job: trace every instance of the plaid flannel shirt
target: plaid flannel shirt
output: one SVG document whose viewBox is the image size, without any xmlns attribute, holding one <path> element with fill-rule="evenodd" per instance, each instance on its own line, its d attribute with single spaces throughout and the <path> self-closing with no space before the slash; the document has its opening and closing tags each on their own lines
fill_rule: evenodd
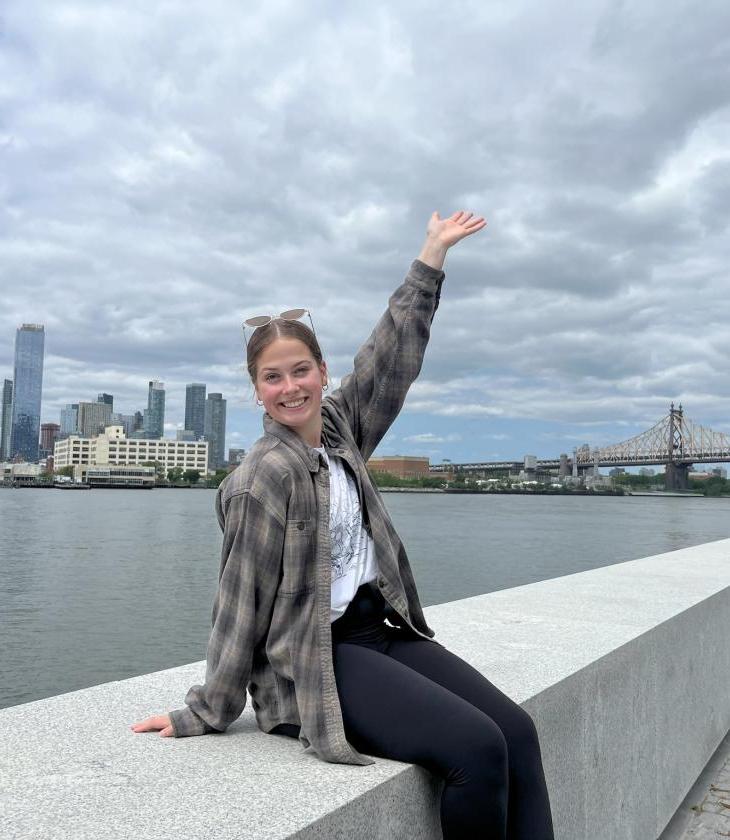
<svg viewBox="0 0 730 840">
<path fill-rule="evenodd" d="M 248 688 L 259 728 L 267 733 L 281 723 L 300 725 L 300 741 L 328 762 L 366 765 L 374 762 L 354 749 L 346 740 L 333 669 L 330 614 L 331 586 L 331 556 L 329 522 L 329 472 L 324 460 L 293 431 L 264 414 L 264 436 L 255 443 L 239 467 L 220 484 L 215 506 L 223 534 L 222 555 L 208 647 L 205 684 L 192 686 L 185 699 L 186 706 L 169 714 L 176 738 L 224 730 L 243 713 Z M 394 292 L 382 317 L 355 357 L 354 369 L 322 403 L 322 441 L 326 452 L 344 459 L 356 478 L 364 526 L 373 539 L 379 571 L 377 585 L 393 612 L 388 616 L 391 623 L 405 625 L 426 639 L 435 636 L 425 621 L 407 555 L 365 464 L 401 409 L 410 386 L 419 373 L 445 273 L 415 259 L 402 285 Z"/>
</svg>

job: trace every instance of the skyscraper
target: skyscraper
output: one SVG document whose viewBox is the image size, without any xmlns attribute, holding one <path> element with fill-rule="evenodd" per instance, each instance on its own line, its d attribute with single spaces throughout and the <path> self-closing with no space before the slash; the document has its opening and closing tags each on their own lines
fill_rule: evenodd
<svg viewBox="0 0 730 840">
<path fill-rule="evenodd" d="M 60 412 L 60 429 L 59 438 L 63 439 L 72 434 L 78 434 L 78 404 L 66 404 L 64 408 Z"/>
<path fill-rule="evenodd" d="M 217 469 L 223 466 L 225 461 L 226 402 L 220 393 L 209 393 L 205 405 L 205 421 L 204 430 L 205 438 L 209 442 L 208 453 L 208 469 Z"/>
<path fill-rule="evenodd" d="M 105 393 L 99 393 L 97 398 L 97 402 L 101 403 L 105 403 L 109 405 L 112 412 L 113 412 L 113 395 Z"/>
<path fill-rule="evenodd" d="M 0 412 L 0 462 L 5 461 L 9 459 L 11 429 L 12 427 L 12 402 L 13 384 L 12 380 L 5 379 L 2 394 L 2 400 Z"/>
<path fill-rule="evenodd" d="M 24 460 L 30 462 L 38 462 L 42 384 L 44 353 L 44 325 L 24 324 L 16 331 L 11 437 L 9 459 L 19 456 Z"/>
<path fill-rule="evenodd" d="M 185 419 L 184 429 L 193 431 L 198 439 L 203 437 L 205 425 L 206 385 L 201 383 L 191 383 L 186 386 Z"/>
<path fill-rule="evenodd" d="M 158 439 L 163 437 L 164 429 L 165 399 L 164 383 L 156 380 L 149 381 L 148 398 L 148 406 L 144 414 L 144 428 L 145 436 L 149 439 Z"/>
<path fill-rule="evenodd" d="M 80 402 L 78 405 L 78 416 L 77 423 L 79 434 L 83 437 L 93 437 L 101 433 L 107 425 L 111 425 L 111 406 L 105 402 L 97 401 L 99 402 Z"/>
<path fill-rule="evenodd" d="M 41 423 L 40 452 L 43 458 L 53 454 L 55 441 L 58 439 L 60 431 L 60 425 L 55 423 Z"/>
</svg>

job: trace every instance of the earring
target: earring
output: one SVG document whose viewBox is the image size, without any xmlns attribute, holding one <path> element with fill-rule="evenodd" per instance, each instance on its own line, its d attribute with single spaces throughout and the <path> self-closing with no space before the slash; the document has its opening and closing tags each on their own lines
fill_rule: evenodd
<svg viewBox="0 0 730 840">
<path fill-rule="evenodd" d="M 328 386 L 329 387 L 327 382 L 325 382 L 325 383 L 322 387 L 323 392 L 328 390 Z"/>
<path fill-rule="evenodd" d="M 262 406 L 264 405 L 263 401 L 260 401 L 257 396 L 256 401 L 256 405 L 258 406 Z"/>
</svg>

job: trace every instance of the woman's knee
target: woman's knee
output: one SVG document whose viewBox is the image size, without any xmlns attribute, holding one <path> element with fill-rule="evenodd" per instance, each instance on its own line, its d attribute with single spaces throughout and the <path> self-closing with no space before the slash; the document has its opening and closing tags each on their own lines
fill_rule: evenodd
<svg viewBox="0 0 730 840">
<path fill-rule="evenodd" d="M 449 774 L 449 780 L 458 783 L 477 778 L 491 787 L 497 787 L 506 784 L 508 771 L 508 744 L 501 730 L 493 725 L 486 725 L 475 729 L 463 743 L 456 745 L 454 766 Z"/>
<path fill-rule="evenodd" d="M 510 756 L 540 756 L 539 736 L 535 724 L 529 713 L 520 706 L 516 706 L 508 726 L 502 727 L 507 743 Z"/>
</svg>

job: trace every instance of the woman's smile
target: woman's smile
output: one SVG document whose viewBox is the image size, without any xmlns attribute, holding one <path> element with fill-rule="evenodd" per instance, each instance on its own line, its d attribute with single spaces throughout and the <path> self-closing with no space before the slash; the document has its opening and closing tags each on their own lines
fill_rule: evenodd
<svg viewBox="0 0 730 840">
<path fill-rule="evenodd" d="M 304 404 L 308 397 L 302 397 L 295 400 L 291 400 L 286 402 L 282 402 L 281 405 L 286 409 L 295 411 L 301 408 Z"/>
</svg>

